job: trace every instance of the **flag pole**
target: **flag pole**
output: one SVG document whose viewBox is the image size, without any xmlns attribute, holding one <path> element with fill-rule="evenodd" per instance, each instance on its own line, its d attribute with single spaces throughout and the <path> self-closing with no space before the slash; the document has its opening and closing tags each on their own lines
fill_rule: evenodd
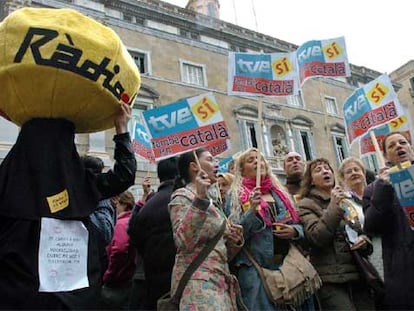
<svg viewBox="0 0 414 311">
<path fill-rule="evenodd" d="M 258 135 L 257 139 L 258 149 L 257 158 L 256 179 L 256 187 L 259 187 L 261 182 L 261 162 L 262 138 L 262 98 L 261 95 L 258 99 Z"/>
<path fill-rule="evenodd" d="M 370 129 L 372 130 L 369 130 L 370 137 L 375 149 L 375 153 L 378 161 L 379 163 L 380 168 L 386 167 L 385 166 L 385 162 L 381 151 L 379 147 L 378 142 L 376 138 L 374 130 Z"/>
</svg>

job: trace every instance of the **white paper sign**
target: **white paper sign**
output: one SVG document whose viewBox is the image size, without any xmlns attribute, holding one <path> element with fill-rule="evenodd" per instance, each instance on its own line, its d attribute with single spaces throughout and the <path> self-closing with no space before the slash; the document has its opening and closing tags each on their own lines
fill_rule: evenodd
<svg viewBox="0 0 414 311">
<path fill-rule="evenodd" d="M 38 258 L 39 262 L 38 268 L 40 285 L 39 292 L 48 292 L 71 291 L 77 289 L 88 287 L 89 283 L 87 275 L 87 269 L 88 231 L 81 221 L 65 220 L 61 220 L 50 218 L 42 218 Z"/>
</svg>

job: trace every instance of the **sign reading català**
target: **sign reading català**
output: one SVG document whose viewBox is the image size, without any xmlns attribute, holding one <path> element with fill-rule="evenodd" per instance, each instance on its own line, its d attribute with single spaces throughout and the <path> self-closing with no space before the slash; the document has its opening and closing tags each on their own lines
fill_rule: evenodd
<svg viewBox="0 0 414 311">
<path fill-rule="evenodd" d="M 298 78 L 297 74 L 295 53 L 236 53 L 230 52 L 229 57 L 228 84 L 228 95 L 250 95 L 283 96 L 298 95 Z"/>
<path fill-rule="evenodd" d="M 145 122 L 150 138 L 155 159 L 159 160 L 176 155 L 202 147 L 212 148 L 214 154 L 222 153 L 228 149 L 227 140 L 230 139 L 229 133 L 218 106 L 212 93 L 209 93 L 185 99 L 154 109 L 143 112 Z"/>
<path fill-rule="evenodd" d="M 344 36 L 339 38 L 320 40 L 314 40 L 306 42 L 299 47 L 296 52 L 298 65 L 300 84 L 302 85 L 306 79 L 313 77 L 344 77 L 350 75 L 350 68 L 347 56 Z"/>
<path fill-rule="evenodd" d="M 403 115 L 403 111 L 400 105 L 396 94 L 389 78 L 386 73 L 362 87 L 358 89 L 350 96 L 345 101 L 343 107 L 343 114 L 346 127 L 348 141 L 351 145 L 355 140 L 359 139 L 371 129 L 375 128 L 392 121 L 397 118 Z"/>
</svg>

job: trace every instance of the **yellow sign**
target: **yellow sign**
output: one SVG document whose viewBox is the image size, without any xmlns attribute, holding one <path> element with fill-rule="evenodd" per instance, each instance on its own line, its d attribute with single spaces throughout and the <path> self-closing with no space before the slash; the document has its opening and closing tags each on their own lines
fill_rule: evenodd
<svg viewBox="0 0 414 311">
<path fill-rule="evenodd" d="M 47 201 L 50 209 L 52 213 L 55 213 L 59 211 L 64 209 L 69 206 L 69 197 L 68 192 L 65 188 L 65 190 L 57 194 L 47 197 Z"/>
<path fill-rule="evenodd" d="M 388 95 L 390 90 L 383 84 L 379 82 L 376 82 L 372 89 L 367 92 L 367 94 L 366 94 L 369 100 L 376 105 L 379 105 L 384 98 Z"/>
<path fill-rule="evenodd" d="M 139 70 L 118 36 L 113 30 L 76 11 L 69 9 L 23 8 L 10 14 L 0 24 L 0 114 L 20 126 L 30 119 L 37 117 L 44 118 L 64 118 L 74 123 L 76 132 L 95 132 L 113 127 L 113 117 L 121 101 L 132 105 L 139 89 L 140 83 Z"/>
<path fill-rule="evenodd" d="M 337 57 L 343 54 L 343 51 L 340 45 L 338 45 L 338 43 L 334 41 L 322 47 L 324 54 L 329 60 L 335 59 Z"/>
<path fill-rule="evenodd" d="M 210 119 L 218 112 L 219 112 L 219 108 L 216 103 L 215 103 L 207 97 L 204 97 L 194 105 L 191 109 L 194 114 L 198 118 L 204 122 L 206 122 Z"/>
<path fill-rule="evenodd" d="M 289 59 L 286 57 L 284 57 L 277 60 L 276 60 L 272 63 L 272 67 L 274 72 L 277 77 L 282 77 L 293 71 L 293 66 Z"/>
<path fill-rule="evenodd" d="M 390 125 L 391 131 L 395 131 L 397 130 L 403 125 L 407 123 L 407 117 L 404 115 L 400 117 L 393 120 L 389 123 Z"/>
<path fill-rule="evenodd" d="M 400 165 L 393 166 L 390 168 L 389 169 L 389 173 L 397 172 L 397 171 L 405 169 L 410 167 L 411 166 L 411 162 L 409 161 L 405 161 L 405 162 L 398 164 Z"/>
</svg>

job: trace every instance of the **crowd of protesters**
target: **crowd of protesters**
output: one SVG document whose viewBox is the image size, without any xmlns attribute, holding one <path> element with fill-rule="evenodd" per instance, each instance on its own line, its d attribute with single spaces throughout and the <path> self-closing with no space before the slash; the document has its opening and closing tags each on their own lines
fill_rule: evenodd
<svg viewBox="0 0 414 311">
<path fill-rule="evenodd" d="M 3 243 L 0 252 L 0 307 L 10 309 L 52 308 L 57 309 L 102 309 L 156 310 L 158 300 L 169 291 L 172 295 L 177 291 L 187 270 L 206 248 L 211 248 L 186 281 L 179 302 L 179 310 L 290 310 L 290 305 L 275 304 L 265 290 L 262 279 L 250 258 L 266 269 L 277 270 L 282 265 L 291 243 L 300 244 L 305 255 L 323 280 L 321 288 L 294 309 L 303 310 L 339 310 L 414 309 L 414 303 L 410 296 L 414 291 L 414 236 L 389 177 L 389 168 L 407 161 L 414 163 L 413 149 L 405 136 L 398 132 L 391 133 L 383 139 L 384 155 L 389 165 L 379 169 L 378 177 L 368 181 L 368 173 L 361 160 L 353 157 L 345 159 L 336 173 L 328 159 L 318 158 L 306 163 L 299 153 L 292 151 L 285 155 L 283 165 L 286 181 L 284 185 L 274 173 L 271 166 L 257 148 L 251 148 L 239 153 L 232 164 L 231 172 L 218 172 L 218 163 L 208 150 L 202 148 L 160 161 L 157 165 L 159 187 L 155 192 L 148 177 L 142 181 L 144 195 L 137 201 L 127 189 L 134 183 L 136 164 L 126 126 L 130 109 L 124 106 L 115 120 L 117 131 L 115 138 L 115 166 L 106 173 L 102 173 L 103 161 L 93 157 L 82 157 L 80 162 L 98 194 L 95 209 L 79 218 L 89 231 L 88 254 L 88 287 L 75 290 L 40 292 L 36 265 L 40 223 L 27 215 L 20 220 L 0 212 L 0 238 Z M 370 239 L 375 236 L 382 238 L 384 269 L 384 290 L 380 292 L 368 284 L 355 260 L 355 252 L 368 259 L 373 247 Z M 355 215 L 351 217 L 343 204 L 347 200 L 354 207 Z"/>
</svg>

